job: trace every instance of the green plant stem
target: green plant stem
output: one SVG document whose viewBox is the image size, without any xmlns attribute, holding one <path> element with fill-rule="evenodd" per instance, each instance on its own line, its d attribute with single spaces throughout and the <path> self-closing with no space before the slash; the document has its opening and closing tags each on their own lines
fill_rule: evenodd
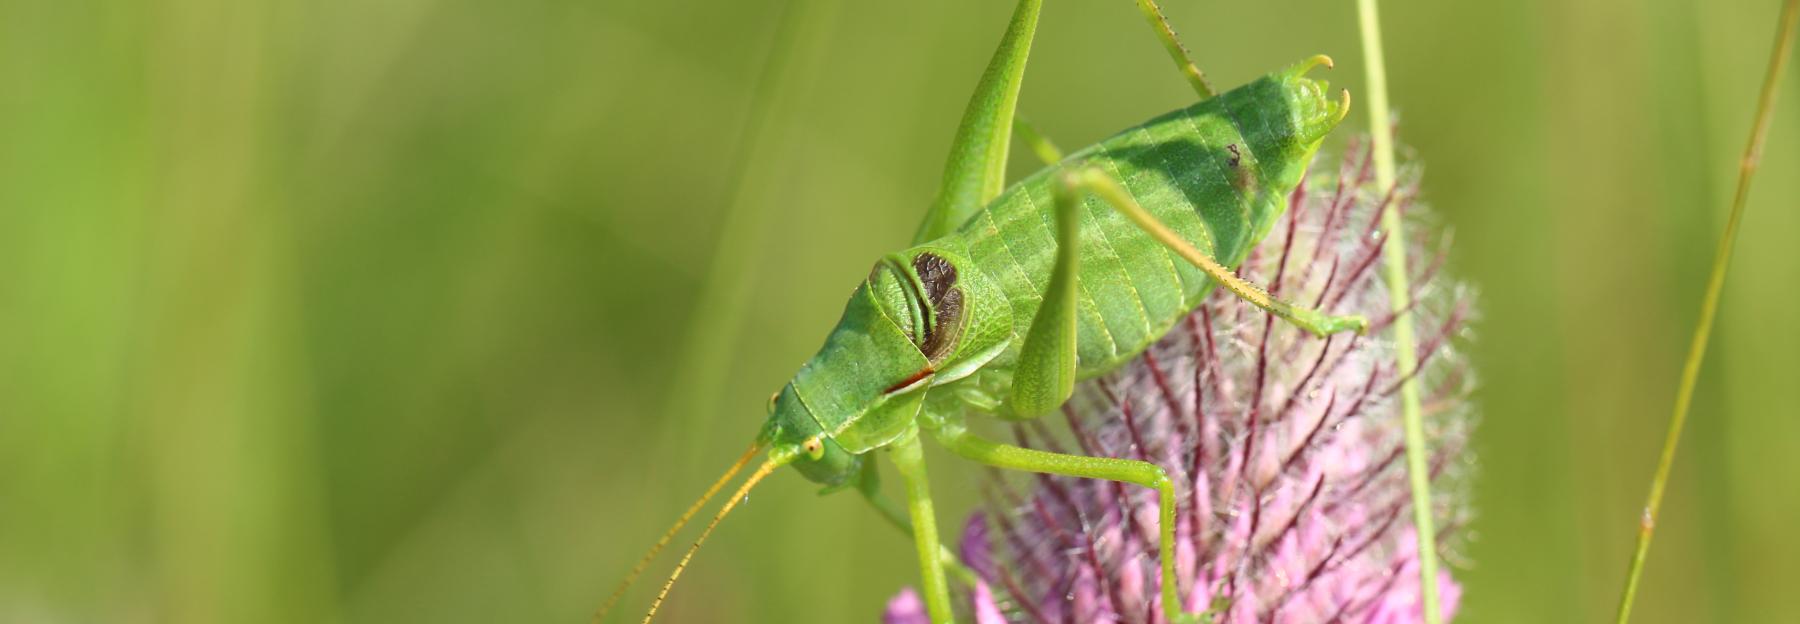
<svg viewBox="0 0 1800 624">
<path fill-rule="evenodd" d="M 1800 15 L 1800 0 L 1788 0 L 1785 4 L 1779 22 L 1774 48 L 1763 83 L 1753 128 L 1739 167 L 1739 175 L 1731 209 L 1715 255 L 1700 314 L 1685 362 L 1672 416 L 1669 422 L 1662 450 L 1640 521 L 1637 539 L 1616 620 L 1620 624 L 1628 622 L 1654 532 L 1661 503 L 1701 369 L 1736 238 L 1746 206 L 1751 181 L 1758 168 L 1767 132 L 1773 117 L 1774 105 L 1784 67 L 1792 47 L 1797 19 Z"/>
<path fill-rule="evenodd" d="M 1440 614 L 1437 575 L 1436 533 L 1430 494 L 1429 451 L 1425 438 L 1420 400 L 1416 380 L 1417 359 L 1414 330 L 1409 310 L 1411 293 L 1407 269 L 1406 248 L 1402 218 L 1398 210 L 1390 207 L 1382 212 L 1382 225 L 1386 238 L 1383 247 L 1385 277 L 1389 291 L 1391 308 L 1399 315 L 1392 324 L 1399 378 L 1403 380 L 1400 390 L 1404 426 L 1405 452 L 1409 476 L 1419 564 L 1422 620 L 1427 624 L 1439 624 Z M 1375 0 L 1358 0 L 1357 4 L 1369 94 L 1369 120 L 1377 188 L 1384 192 L 1393 188 L 1396 182 L 1392 132 L 1379 18 Z"/>
</svg>

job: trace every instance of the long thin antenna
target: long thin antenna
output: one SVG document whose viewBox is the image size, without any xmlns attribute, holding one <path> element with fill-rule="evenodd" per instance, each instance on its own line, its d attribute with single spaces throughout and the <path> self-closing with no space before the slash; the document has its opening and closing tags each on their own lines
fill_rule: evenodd
<svg viewBox="0 0 1800 624">
<path fill-rule="evenodd" d="M 594 624 L 600 624 L 608 612 L 613 608 L 648 565 L 685 525 L 710 499 L 763 449 L 764 443 L 759 440 L 754 443 L 699 497 L 661 537 L 637 563 L 597 612 L 592 620 Z"/>
<path fill-rule="evenodd" d="M 764 462 L 723 505 L 679 562 L 655 599 L 641 623 L 649 624 L 671 589 L 691 559 L 717 525 L 731 512 L 738 502 L 742 501 L 756 484 L 786 462 L 782 459 L 771 459 Z"/>
</svg>

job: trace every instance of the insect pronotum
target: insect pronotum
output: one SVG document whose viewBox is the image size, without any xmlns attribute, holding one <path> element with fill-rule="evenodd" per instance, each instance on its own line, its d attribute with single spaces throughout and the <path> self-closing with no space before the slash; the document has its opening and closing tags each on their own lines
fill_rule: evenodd
<svg viewBox="0 0 1800 624">
<path fill-rule="evenodd" d="M 1216 96 L 1152 0 L 1136 2 L 1200 100 L 1064 157 L 1032 131 L 1020 133 L 1049 166 L 1007 187 L 1003 178 L 1017 97 L 1042 0 L 1019 0 L 1012 21 L 969 103 L 953 144 L 940 194 L 916 234 L 914 247 L 883 256 L 856 290 L 823 346 L 771 400 L 768 418 L 752 445 L 647 553 L 595 615 L 598 623 L 685 522 L 761 452 L 769 456 L 721 507 L 675 568 L 643 619 L 648 624 L 690 559 L 713 529 L 755 484 L 779 467 L 791 465 L 807 478 L 832 488 L 856 489 L 896 524 L 913 533 L 922 571 L 922 590 L 933 622 L 953 621 L 944 567 L 957 565 L 939 541 L 920 443 L 923 432 L 959 456 L 1000 468 L 1126 482 L 1158 490 L 1160 497 L 1161 604 L 1170 622 L 1197 622 L 1202 616 L 1184 611 L 1173 570 L 1175 491 L 1161 468 L 1147 462 L 1052 453 L 983 440 L 963 425 L 969 412 L 1022 420 L 1055 410 L 1071 396 L 1076 381 L 1105 374 L 1144 351 L 1219 286 L 1317 335 L 1365 329 L 1362 318 L 1332 316 L 1279 301 L 1231 273 L 1276 221 L 1323 137 L 1348 114 L 1348 92 L 1331 99 L 1325 84 L 1304 74 L 1331 59 L 1320 55 Z M 871 451 L 887 448 L 908 493 L 904 515 L 880 496 Z"/>
</svg>

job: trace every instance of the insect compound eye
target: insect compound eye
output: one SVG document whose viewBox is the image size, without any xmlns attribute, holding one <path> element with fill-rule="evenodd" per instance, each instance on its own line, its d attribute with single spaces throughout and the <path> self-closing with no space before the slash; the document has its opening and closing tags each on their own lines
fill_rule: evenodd
<svg viewBox="0 0 1800 624">
<path fill-rule="evenodd" d="M 817 461 L 823 457 L 825 448 L 822 442 L 818 437 L 808 439 L 802 444 L 802 448 L 811 460 Z"/>
</svg>

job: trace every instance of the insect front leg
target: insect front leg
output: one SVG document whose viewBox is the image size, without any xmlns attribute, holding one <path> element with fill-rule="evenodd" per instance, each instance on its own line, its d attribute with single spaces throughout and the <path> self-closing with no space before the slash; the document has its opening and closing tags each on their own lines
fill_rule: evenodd
<svg viewBox="0 0 1800 624">
<path fill-rule="evenodd" d="M 932 622 L 942 624 L 955 622 L 942 559 L 934 510 L 921 446 L 915 429 L 890 447 L 892 458 L 905 484 L 908 497 L 908 508 L 913 535 L 922 573 L 922 590 Z"/>
<path fill-rule="evenodd" d="M 863 464 L 863 470 L 856 485 L 857 490 L 868 504 L 888 523 L 910 539 L 915 538 L 912 522 L 909 517 L 909 510 L 900 506 L 881 492 L 876 463 L 871 459 Z M 965 584 L 973 586 L 977 579 L 972 570 L 967 567 L 955 553 L 940 543 L 937 548 L 939 561 L 949 573 Z"/>
</svg>

